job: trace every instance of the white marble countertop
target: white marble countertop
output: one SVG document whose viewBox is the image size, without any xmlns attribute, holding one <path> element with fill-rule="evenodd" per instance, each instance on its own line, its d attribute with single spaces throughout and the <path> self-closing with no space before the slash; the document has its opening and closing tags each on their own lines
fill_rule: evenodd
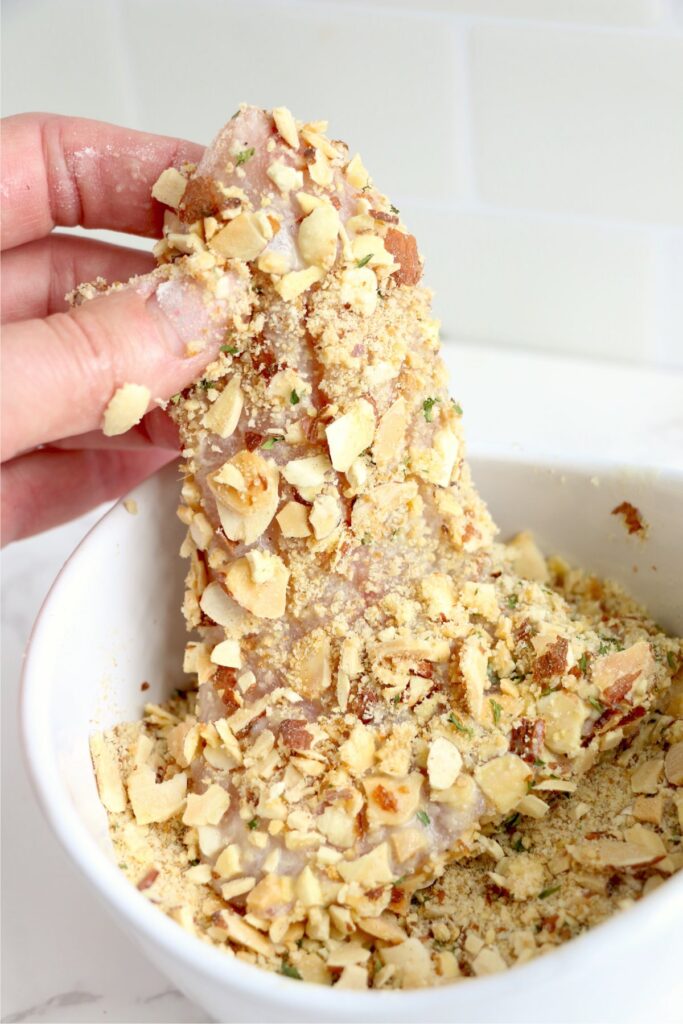
<svg viewBox="0 0 683 1024">
<path fill-rule="evenodd" d="M 3 554 L 2 741 L 3 853 L 3 1021 L 134 1022 L 204 1022 L 209 1018 L 179 993 L 119 932 L 52 836 L 35 802 L 23 764 L 17 726 L 20 663 L 30 629 L 47 589 L 75 545 L 101 514 L 101 509 L 65 526 L 10 547 Z M 453 369 L 453 392 L 464 406 L 471 453 L 568 459 L 584 452 L 602 462 L 683 470 L 683 373 L 468 345 L 448 346 L 448 357 Z"/>
</svg>

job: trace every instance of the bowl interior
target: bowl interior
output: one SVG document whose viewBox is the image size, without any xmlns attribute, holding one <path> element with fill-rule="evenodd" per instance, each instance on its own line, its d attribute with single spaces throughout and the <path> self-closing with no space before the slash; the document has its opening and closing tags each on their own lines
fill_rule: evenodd
<svg viewBox="0 0 683 1024">
<path fill-rule="evenodd" d="M 224 973 L 226 977 L 262 975 L 197 944 L 150 907 L 145 899 L 128 885 L 115 867 L 103 809 L 99 801 L 88 751 L 87 735 L 117 722 L 139 718 L 144 701 L 162 701 L 175 687 L 184 685 L 181 663 L 186 636 L 180 610 L 184 565 L 177 555 L 184 529 L 173 514 L 178 498 L 178 470 L 171 465 L 134 491 L 139 513 L 132 515 L 119 503 L 93 530 L 67 564 L 52 589 L 34 631 L 25 670 L 23 725 L 30 770 L 40 799 L 61 841 L 104 896 L 152 937 L 196 958 L 197 969 Z M 474 476 L 505 536 L 525 528 L 533 529 L 542 548 L 619 581 L 646 605 L 666 630 L 683 633 L 683 552 L 677 532 L 683 496 L 683 478 L 640 472 L 603 472 L 592 467 L 553 468 L 493 459 L 472 460 Z M 621 518 L 609 514 L 624 498 L 638 507 L 651 527 L 645 541 L 628 535 Z M 464 990 L 501 991 L 511 983 L 501 977 L 460 985 L 450 992 L 447 1003 L 470 1001 Z M 267 984 L 289 1004 L 302 1006 L 300 986 L 276 978 Z M 420 1005 L 430 1004 L 431 1019 L 441 1019 L 441 1004 L 424 995 Z M 403 1010 L 392 1019 L 406 1019 L 414 996 L 401 994 Z M 678 878 L 664 886 L 680 900 L 683 891 Z M 317 996 L 307 999 L 313 1013 L 322 1014 Z M 663 905 L 656 892 L 643 904 Z M 546 959 L 560 965 L 564 950 Z M 540 962 L 522 970 L 548 971 Z M 507 1019 L 517 1019 L 509 1002 Z M 351 1001 L 369 998 L 345 993 Z"/>
</svg>

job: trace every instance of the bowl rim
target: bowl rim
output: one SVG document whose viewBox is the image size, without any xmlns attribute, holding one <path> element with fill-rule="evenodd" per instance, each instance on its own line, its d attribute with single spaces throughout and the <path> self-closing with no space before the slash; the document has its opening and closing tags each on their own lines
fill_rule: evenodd
<svg viewBox="0 0 683 1024">
<path fill-rule="evenodd" d="M 232 986 L 243 995 L 278 1003 L 291 1012 L 328 1014 L 332 1008 L 339 1019 L 370 1019 L 373 1012 L 395 1009 L 422 1021 L 432 1000 L 442 999 L 447 991 L 451 1010 L 456 1013 L 458 998 L 490 1008 L 504 1005 L 508 990 L 527 987 L 529 992 L 547 974 L 550 961 L 555 973 L 569 974 L 574 965 L 596 955 L 620 933 L 627 918 L 631 929 L 643 928 L 647 919 L 670 907 L 674 896 L 683 909 L 683 873 L 672 876 L 648 896 L 546 954 L 495 975 L 462 979 L 438 986 L 408 990 L 343 990 L 299 981 L 237 959 L 184 930 L 136 889 L 91 837 L 61 780 L 59 766 L 51 740 L 49 701 L 51 635 L 59 632 L 57 617 L 50 614 L 65 587 L 102 533 L 124 512 L 123 501 L 137 495 L 155 479 L 174 468 L 174 462 L 129 491 L 91 527 L 64 564 L 45 597 L 29 637 L 21 673 L 20 724 L 24 756 L 31 784 L 39 805 L 61 846 L 107 907 L 171 957 L 187 964 L 191 969 L 220 986 Z M 515 459 L 483 453 L 470 459 L 474 462 L 522 462 L 541 470 L 576 472 L 589 477 L 593 471 L 619 473 L 624 467 L 576 460 Z M 683 471 L 655 469 L 652 477 L 683 485 Z"/>
</svg>

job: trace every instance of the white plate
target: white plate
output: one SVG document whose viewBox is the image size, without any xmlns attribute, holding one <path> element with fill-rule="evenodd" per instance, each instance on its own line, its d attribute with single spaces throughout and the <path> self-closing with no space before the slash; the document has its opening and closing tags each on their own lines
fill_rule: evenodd
<svg viewBox="0 0 683 1024">
<path fill-rule="evenodd" d="M 181 680 L 180 665 L 185 636 L 180 610 L 184 567 L 176 554 L 183 534 L 174 514 L 178 494 L 177 470 L 171 466 L 132 492 L 140 512 L 131 516 L 120 503 L 94 528 L 70 558 L 47 597 L 32 634 L 23 677 L 22 726 L 29 768 L 41 805 L 58 838 L 119 923 L 176 985 L 217 1021 L 525 1021 L 680 1021 L 683 1002 L 683 873 L 671 879 L 635 907 L 543 958 L 495 977 L 465 981 L 446 988 L 408 992 L 340 992 L 291 980 L 244 964 L 193 938 L 161 913 L 125 879 L 115 864 L 89 758 L 88 734 L 123 720 L 138 719 L 144 700 L 162 700 Z M 666 629 L 683 632 L 683 549 L 680 542 L 683 477 L 643 471 L 610 472 L 591 466 L 555 468 L 485 458 L 474 462 L 474 475 L 505 535 L 530 526 L 546 551 L 560 552 L 574 562 L 618 580 L 644 601 Z M 627 536 L 621 521 L 609 512 L 625 498 L 640 508 L 651 527 L 646 541 Z M 151 686 L 143 695 L 140 686 L 144 680 Z"/>
</svg>

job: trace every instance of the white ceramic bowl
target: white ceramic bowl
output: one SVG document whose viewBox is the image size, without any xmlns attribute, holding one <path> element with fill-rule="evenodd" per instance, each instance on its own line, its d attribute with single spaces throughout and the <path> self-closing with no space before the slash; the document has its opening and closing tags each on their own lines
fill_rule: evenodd
<svg viewBox="0 0 683 1024">
<path fill-rule="evenodd" d="M 680 1021 L 683 1002 L 683 874 L 668 881 L 644 901 L 550 955 L 503 974 L 427 991 L 352 993 L 309 985 L 245 965 L 188 935 L 128 883 L 115 864 L 89 758 L 87 737 L 92 731 L 140 716 L 143 699 L 161 700 L 178 684 L 185 633 L 179 610 L 184 568 L 176 554 L 182 532 L 174 514 L 178 489 L 175 468 L 171 466 L 132 492 L 140 512 L 131 516 L 120 503 L 90 533 L 68 561 L 47 597 L 33 632 L 24 670 L 22 725 L 30 772 L 41 804 L 59 840 L 120 925 L 183 992 L 219 1021 L 392 1021 L 668 1021 Z M 683 478 L 640 472 L 607 472 L 593 466 L 555 468 L 484 459 L 474 464 L 475 478 L 504 533 L 532 527 L 543 548 L 622 582 L 642 599 L 667 630 L 683 632 L 683 550 L 680 536 Z M 645 543 L 629 536 L 610 510 L 625 498 L 639 506 L 651 526 Z M 151 684 L 143 698 L 139 687 L 143 680 Z"/>
</svg>

